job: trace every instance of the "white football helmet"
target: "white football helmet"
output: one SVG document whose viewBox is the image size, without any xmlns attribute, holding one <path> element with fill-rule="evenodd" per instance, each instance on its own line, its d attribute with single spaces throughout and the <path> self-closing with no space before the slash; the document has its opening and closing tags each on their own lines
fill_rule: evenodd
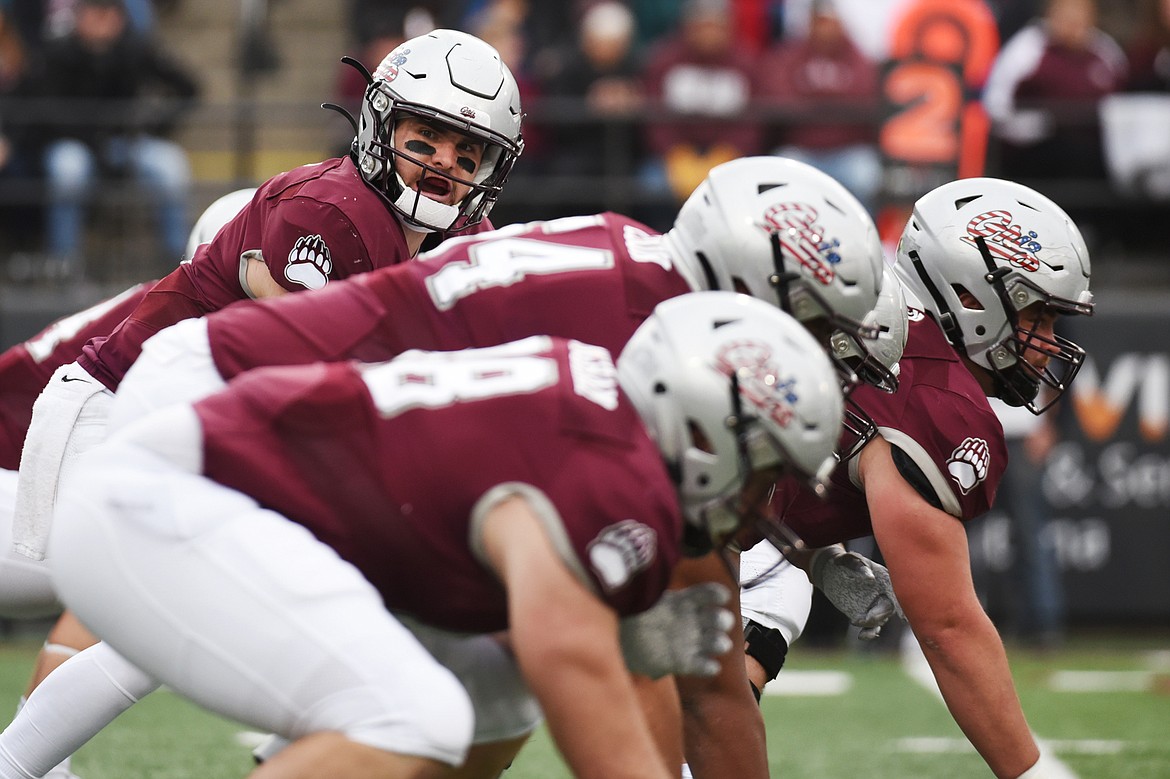
<svg viewBox="0 0 1170 779">
<path fill-rule="evenodd" d="M 1070 217 L 1050 199 L 1019 183 L 990 178 L 961 179 L 938 187 L 918 200 L 898 244 L 896 270 L 905 285 L 941 327 L 950 343 L 995 377 L 999 397 L 1010 405 L 1026 406 L 1037 414 L 1061 396 L 1084 362 L 1085 351 L 1064 337 L 1046 338 L 1018 326 L 1018 312 L 1038 302 L 1057 313 L 1091 315 L 1090 264 L 1086 243 Z M 1050 359 L 1045 368 L 1035 368 L 1022 357 L 1031 349 L 1043 351 Z M 1052 389 L 1040 404 L 1036 400 L 1041 383 Z M 961 294 L 970 293 L 974 300 L 964 304 Z"/>
<path fill-rule="evenodd" d="M 820 344 L 794 319 L 767 302 L 731 292 L 697 292 L 663 301 L 631 337 L 618 359 L 618 377 L 676 479 L 681 506 L 688 523 L 687 546 L 693 555 L 727 543 L 747 520 L 737 510 L 737 500 L 749 476 L 760 469 L 782 466 L 822 486 L 835 464 L 834 451 L 840 433 L 843 401 L 835 370 Z"/>
<path fill-rule="evenodd" d="M 184 256 L 185 260 L 192 258 L 199 245 L 210 242 L 224 225 L 235 217 L 251 200 L 256 190 L 255 188 L 244 188 L 225 194 L 212 203 L 198 218 L 189 235 Z"/>
<path fill-rule="evenodd" d="M 388 54 L 378 66 L 364 97 L 354 150 L 356 162 L 364 180 L 380 193 L 411 227 L 424 231 L 440 231 L 463 228 L 479 223 L 493 207 L 512 167 L 523 148 L 519 91 L 513 76 L 494 48 L 474 36 L 458 31 L 440 29 L 406 41 Z M 484 159 L 470 181 L 428 165 L 393 144 L 396 123 L 407 114 L 438 121 L 485 143 Z M 472 190 L 457 207 L 442 204 L 406 186 L 394 167 L 397 156 Z"/>
<path fill-rule="evenodd" d="M 830 176 L 805 163 L 773 156 L 744 157 L 716 166 L 683 205 L 666 240 L 692 283 L 707 289 L 738 291 L 773 302 L 807 326 L 818 320 L 826 320 L 825 337 L 834 329 L 862 337 L 876 335 L 863 321 L 877 302 L 883 265 L 882 249 L 874 221 L 854 196 Z"/>
</svg>

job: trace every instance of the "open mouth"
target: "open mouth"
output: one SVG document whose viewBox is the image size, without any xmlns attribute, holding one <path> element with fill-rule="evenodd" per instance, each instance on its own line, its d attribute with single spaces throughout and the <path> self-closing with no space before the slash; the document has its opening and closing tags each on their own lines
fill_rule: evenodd
<svg viewBox="0 0 1170 779">
<path fill-rule="evenodd" d="M 452 188 L 451 184 L 447 179 L 436 176 L 426 176 L 418 184 L 418 192 L 434 197 L 444 198 L 450 195 Z"/>
</svg>

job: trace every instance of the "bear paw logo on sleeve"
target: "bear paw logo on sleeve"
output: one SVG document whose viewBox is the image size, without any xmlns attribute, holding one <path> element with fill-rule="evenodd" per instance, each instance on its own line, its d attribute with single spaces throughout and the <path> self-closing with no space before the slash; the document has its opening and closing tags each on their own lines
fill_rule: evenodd
<svg viewBox="0 0 1170 779">
<path fill-rule="evenodd" d="M 320 234 L 299 237 L 289 254 L 284 276 L 290 281 L 301 285 L 310 290 L 318 290 L 325 286 L 332 268 L 331 254 Z"/>
<path fill-rule="evenodd" d="M 604 528 L 589 544 L 587 550 L 590 566 L 607 591 L 611 592 L 625 585 L 635 574 L 649 566 L 655 558 L 657 541 L 655 530 L 642 523 L 630 518 Z"/>
<path fill-rule="evenodd" d="M 985 479 L 988 473 L 990 458 L 990 452 L 989 447 L 985 440 L 967 437 L 953 452 L 947 463 L 948 471 L 958 484 L 962 493 L 967 494 L 979 483 Z"/>
</svg>

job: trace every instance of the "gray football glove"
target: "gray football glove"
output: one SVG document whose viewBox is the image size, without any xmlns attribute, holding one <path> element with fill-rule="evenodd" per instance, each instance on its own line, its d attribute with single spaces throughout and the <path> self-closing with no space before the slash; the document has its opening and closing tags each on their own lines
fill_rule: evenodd
<svg viewBox="0 0 1170 779">
<path fill-rule="evenodd" d="M 705 582 L 679 590 L 667 590 L 655 605 L 643 613 L 622 619 L 620 625 L 620 641 L 626 664 L 631 672 L 656 679 L 668 675 L 714 676 L 720 668 L 718 658 L 733 646 L 728 631 L 734 623 L 734 616 L 724 606 L 731 597 L 727 587 L 717 582 Z"/>
<path fill-rule="evenodd" d="M 904 619 L 904 615 L 893 591 L 888 571 L 885 567 L 855 552 L 846 552 L 841 546 L 831 546 L 818 550 L 813 556 L 810 568 L 811 581 L 850 622 L 861 629 L 858 637 L 863 640 L 871 640 L 877 637 L 889 618 L 895 614 Z"/>
</svg>

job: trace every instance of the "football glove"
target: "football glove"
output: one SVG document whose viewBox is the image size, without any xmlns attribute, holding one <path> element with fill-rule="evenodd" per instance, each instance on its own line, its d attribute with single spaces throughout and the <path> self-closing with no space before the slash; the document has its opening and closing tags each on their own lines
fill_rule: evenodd
<svg viewBox="0 0 1170 779">
<path fill-rule="evenodd" d="M 734 616 L 724 606 L 731 597 L 727 587 L 717 582 L 705 582 L 682 589 L 666 591 L 655 605 L 640 614 L 622 619 L 620 625 L 620 642 L 627 666 L 631 672 L 655 679 L 670 675 L 714 676 L 720 668 L 718 658 L 733 646 L 728 633 L 734 622 Z"/>
<path fill-rule="evenodd" d="M 885 567 L 855 552 L 847 552 L 840 546 L 830 546 L 818 550 L 813 556 L 810 567 L 811 581 L 850 622 L 861 629 L 858 637 L 863 640 L 871 640 L 877 637 L 889 618 L 895 614 L 904 619 L 904 615 L 893 591 L 888 571 Z"/>
</svg>

